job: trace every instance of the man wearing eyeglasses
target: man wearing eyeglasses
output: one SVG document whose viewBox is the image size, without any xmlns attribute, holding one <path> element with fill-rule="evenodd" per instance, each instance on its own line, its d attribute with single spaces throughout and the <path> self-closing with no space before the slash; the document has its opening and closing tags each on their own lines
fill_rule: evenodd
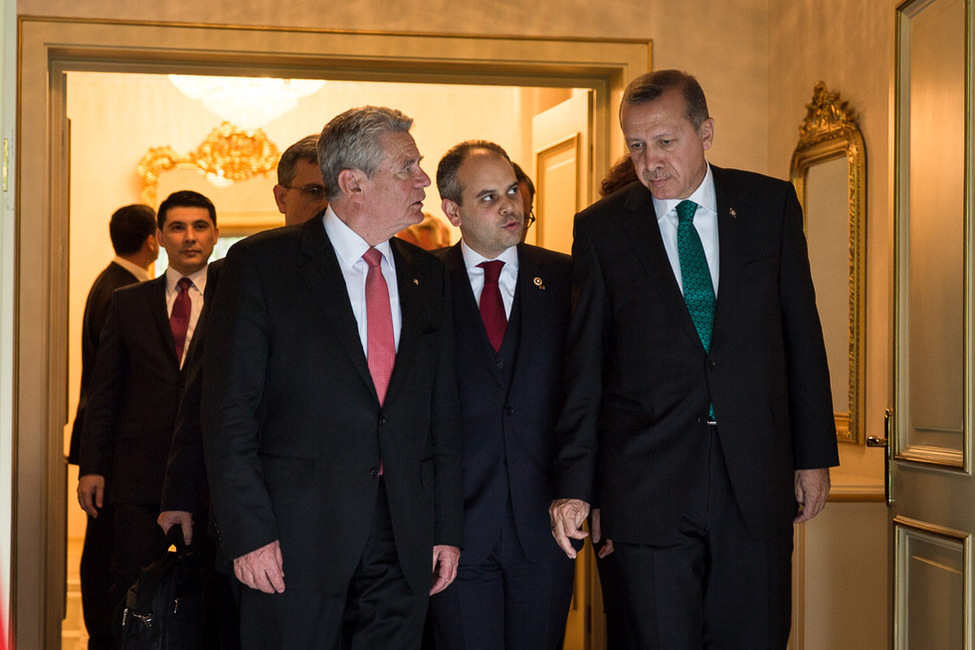
<svg viewBox="0 0 975 650">
<path fill-rule="evenodd" d="M 496 143 L 472 139 L 450 148 L 438 165 L 437 182 L 445 215 L 462 233 L 462 242 L 439 253 L 448 271 L 453 308 L 455 355 L 463 437 L 464 501 L 464 547 L 455 583 L 431 599 L 433 634 L 437 650 L 560 650 L 572 592 L 574 566 L 552 542 L 547 507 L 555 489 L 553 467 L 556 451 L 555 426 L 559 406 L 564 347 L 570 317 L 571 259 L 566 255 L 521 243 L 525 225 L 524 196 L 507 153 Z"/>
<path fill-rule="evenodd" d="M 524 243 L 527 235 L 528 230 L 536 220 L 533 209 L 533 205 L 535 193 L 535 187 L 532 180 L 517 163 L 511 162 L 513 167 L 524 206 L 524 227 L 521 238 L 522 243 Z"/>
<path fill-rule="evenodd" d="M 285 215 L 285 224 L 290 225 L 304 223 L 327 208 L 322 175 L 318 162 L 317 145 L 318 135 L 309 135 L 288 147 L 282 155 L 277 168 L 278 182 L 273 189 L 275 200 L 279 211 Z"/>
</svg>

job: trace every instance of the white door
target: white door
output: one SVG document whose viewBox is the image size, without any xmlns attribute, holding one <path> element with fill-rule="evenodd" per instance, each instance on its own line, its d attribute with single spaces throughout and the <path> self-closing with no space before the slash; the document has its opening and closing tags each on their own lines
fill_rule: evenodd
<svg viewBox="0 0 975 650">
<path fill-rule="evenodd" d="M 534 243 L 544 248 L 570 254 L 572 241 L 572 221 L 574 214 L 590 203 L 592 91 L 576 89 L 571 98 L 532 117 L 532 145 L 534 176 L 536 187 L 535 209 L 537 221 L 529 236 L 534 232 Z"/>
<path fill-rule="evenodd" d="M 898 63 L 896 101 L 894 392 L 888 429 L 893 573 L 893 637 L 895 650 L 973 649 L 972 535 L 975 530 L 975 485 L 972 452 L 975 323 L 973 307 L 973 128 L 972 80 L 972 0 L 912 0 L 897 8 Z"/>
</svg>

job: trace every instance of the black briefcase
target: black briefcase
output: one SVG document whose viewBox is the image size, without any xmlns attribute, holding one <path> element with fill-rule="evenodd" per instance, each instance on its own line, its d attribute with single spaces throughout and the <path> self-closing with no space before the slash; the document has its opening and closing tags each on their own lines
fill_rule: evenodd
<svg viewBox="0 0 975 650">
<path fill-rule="evenodd" d="M 169 530 L 168 538 L 172 545 L 165 556 L 141 570 L 138 580 L 129 589 L 122 607 L 120 645 L 121 650 L 201 650 L 203 633 L 203 595 L 200 558 L 193 548 L 184 544 L 181 527 L 176 525 Z"/>
</svg>

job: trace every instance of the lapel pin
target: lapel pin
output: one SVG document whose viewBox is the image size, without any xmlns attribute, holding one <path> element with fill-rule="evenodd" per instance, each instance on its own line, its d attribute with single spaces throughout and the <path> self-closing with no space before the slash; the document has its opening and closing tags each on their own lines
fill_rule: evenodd
<svg viewBox="0 0 975 650">
<path fill-rule="evenodd" d="M 536 276 L 533 281 L 535 286 L 542 290 L 545 290 L 545 286 L 542 279 L 541 278 Z"/>
<path fill-rule="evenodd" d="M 730 208 L 729 210 L 729 214 L 730 214 L 732 218 L 737 218 L 737 214 L 734 208 Z"/>
<path fill-rule="evenodd" d="M 417 278 L 414 278 L 413 281 L 414 285 L 419 286 L 419 282 Z"/>
</svg>

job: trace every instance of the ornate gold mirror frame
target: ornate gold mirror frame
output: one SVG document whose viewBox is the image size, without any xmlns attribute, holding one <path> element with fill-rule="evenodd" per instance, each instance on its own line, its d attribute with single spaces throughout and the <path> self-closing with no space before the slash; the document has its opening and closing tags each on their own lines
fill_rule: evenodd
<svg viewBox="0 0 975 650">
<path fill-rule="evenodd" d="M 245 131 L 228 122 L 224 122 L 213 130 L 195 150 L 184 156 L 180 156 L 169 146 L 150 148 L 137 165 L 137 172 L 142 182 L 142 201 L 151 206 L 156 206 L 160 174 L 181 169 L 193 170 L 218 184 L 239 183 L 275 170 L 280 156 L 278 148 L 261 130 Z"/>
<path fill-rule="evenodd" d="M 807 106 L 807 114 L 799 130 L 799 141 L 791 160 L 791 178 L 805 213 L 807 237 L 810 230 L 810 204 L 822 197 L 807 196 L 809 171 L 812 167 L 845 158 L 848 167 L 846 189 L 847 217 L 844 232 L 838 227 L 824 235 L 831 238 L 842 237 L 848 238 L 848 270 L 846 284 L 848 299 L 848 367 L 847 396 L 848 412 L 840 409 L 835 412 L 838 439 L 843 442 L 862 443 L 865 424 L 864 404 L 865 398 L 865 342 L 864 338 L 865 304 L 864 284 L 865 264 L 865 198 L 866 166 L 864 142 L 853 111 L 836 93 L 829 92 L 821 80 L 814 87 L 812 103 Z M 837 268 L 816 268 L 814 251 L 811 244 L 810 253 L 814 279 L 835 277 Z M 833 360 L 841 354 L 838 345 L 829 351 L 833 371 Z M 818 294 L 834 285 L 817 281 Z M 837 394 L 837 383 L 834 378 L 834 403 L 840 402 Z"/>
</svg>

